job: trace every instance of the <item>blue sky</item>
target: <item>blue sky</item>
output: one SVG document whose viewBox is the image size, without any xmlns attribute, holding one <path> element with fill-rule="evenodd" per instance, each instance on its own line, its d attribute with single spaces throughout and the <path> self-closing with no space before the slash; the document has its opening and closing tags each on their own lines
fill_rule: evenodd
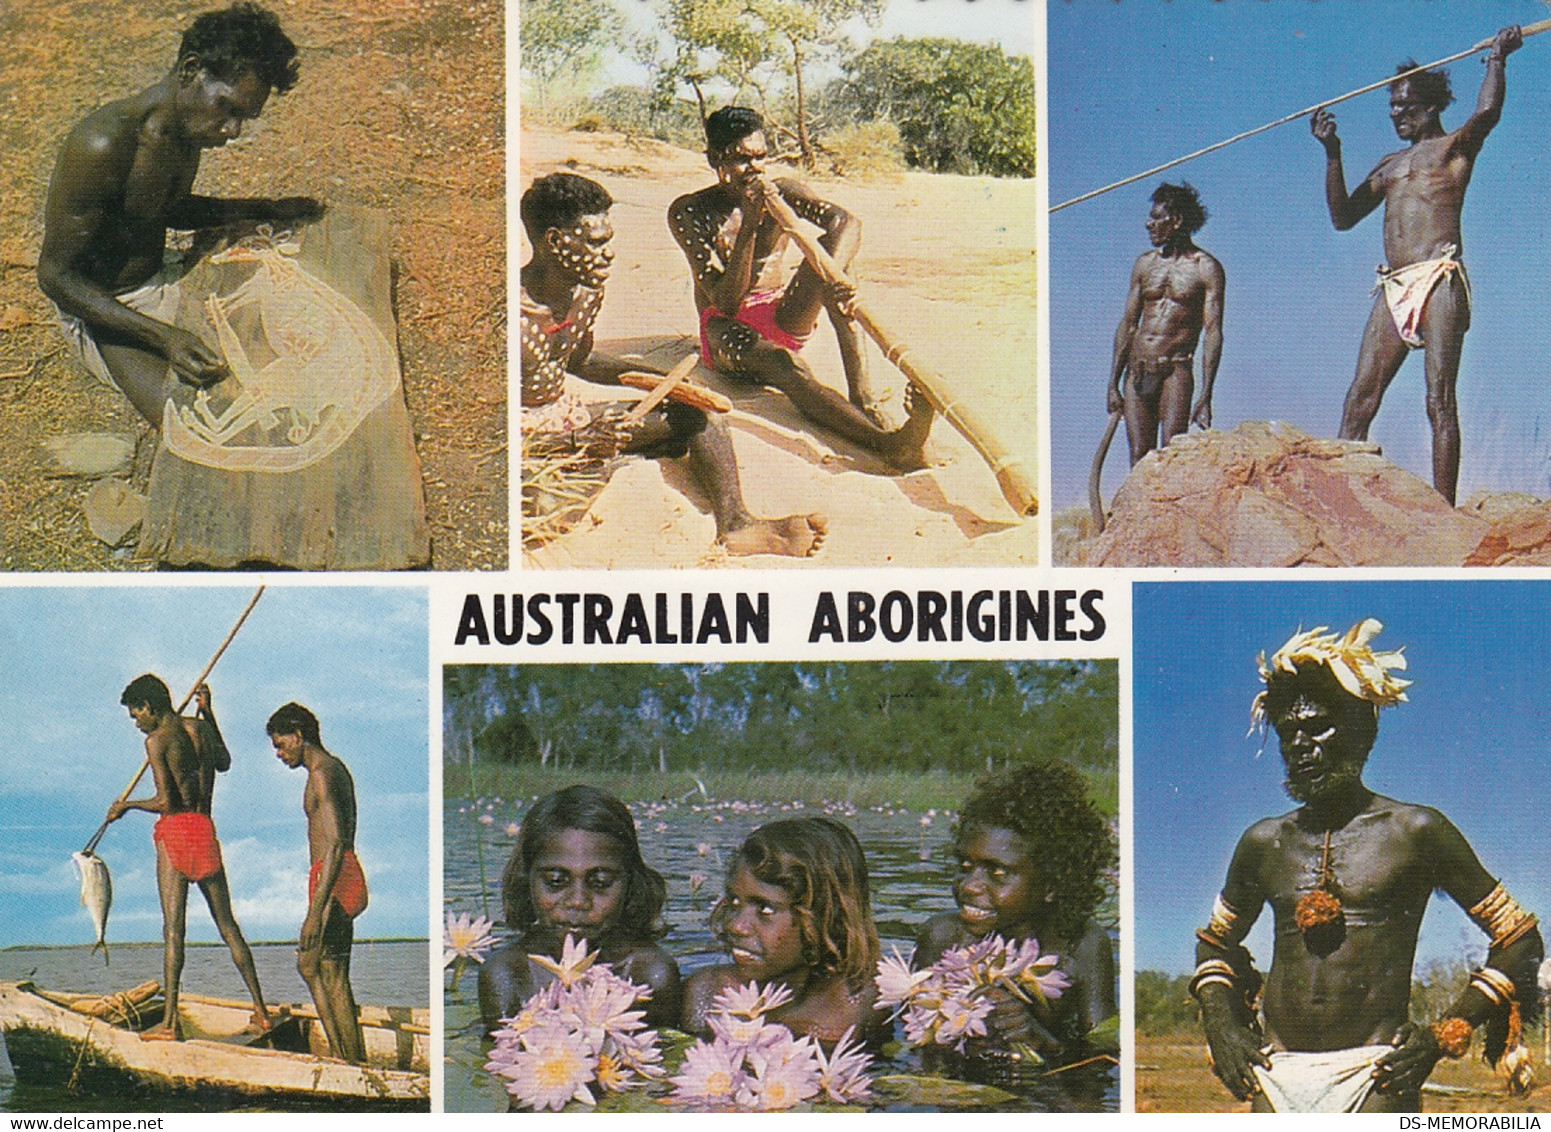
<svg viewBox="0 0 1551 1132">
<path fill-rule="evenodd" d="M 233 768 L 217 780 L 214 811 L 239 923 L 250 941 L 294 939 L 304 914 L 308 856 L 301 800 L 306 773 L 287 770 L 275 757 L 263 727 L 271 711 L 294 698 L 319 715 L 323 744 L 350 766 L 359 798 L 358 850 L 371 887 L 371 903 L 356 927 L 359 937 L 425 936 L 428 904 L 428 738 L 426 598 L 421 588 L 270 586 L 210 677 L 216 715 L 233 756 Z M 256 586 L 89 586 L 0 588 L 0 728 L 7 750 L 0 762 L 0 945 L 89 943 L 93 937 L 69 854 L 82 848 L 144 758 L 143 738 L 118 702 L 123 686 L 145 670 L 163 676 L 177 704 L 235 621 Z M 161 928 L 149 815 L 134 811 L 110 828 L 97 850 L 110 867 L 115 892 L 107 934 L 111 943 L 158 940 Z M 189 938 L 218 939 L 198 892 L 191 892 Z M 133 796 L 153 794 L 149 773 Z"/>
<path fill-rule="evenodd" d="M 1225 347 L 1214 400 L 1215 427 L 1230 428 L 1247 419 L 1283 419 L 1317 436 L 1334 436 L 1368 312 L 1375 265 L 1383 260 L 1380 214 L 1341 234 L 1329 222 L 1323 192 L 1324 154 L 1302 119 L 1049 217 L 1052 487 L 1058 507 L 1085 499 L 1088 468 L 1107 419 L 1103 396 L 1132 263 L 1148 246 L 1143 224 L 1156 183 L 1185 178 L 1198 188 L 1212 216 L 1197 241 L 1221 260 L 1227 273 Z M 1544 20 L 1548 8 L 1535 0 L 1418 3 L 1414 0 L 1279 0 L 1275 3 L 1131 0 L 1049 0 L 1049 200 L 1055 204 L 1384 77 L 1408 55 L 1429 63 L 1489 37 L 1502 25 Z M 1545 392 L 1551 359 L 1551 199 L 1544 124 L 1551 119 L 1551 37 L 1533 36 L 1508 62 L 1505 113 L 1479 158 L 1464 210 L 1464 253 L 1476 305 L 1459 381 L 1463 437 L 1460 500 L 1479 488 L 1551 494 L 1551 399 Z M 1430 480 L 1421 357 L 1413 357 L 1392 385 L 1370 435 L 1392 460 Z M 1335 106 L 1349 186 L 1400 145 L 1389 123 L 1383 90 Z M 1442 115 L 1445 129 L 1458 128 L 1474 106 L 1484 69 L 1477 55 L 1450 66 L 1457 102 Z M 1107 494 L 1118 488 L 1127 470 L 1123 435 L 1112 446 L 1104 480 Z"/>
<path fill-rule="evenodd" d="M 1246 736 L 1251 701 L 1261 686 L 1254 661 L 1258 651 L 1272 652 L 1297 630 L 1326 625 L 1341 632 L 1366 616 L 1385 624 L 1374 647 L 1406 650 L 1409 701 L 1385 710 L 1364 780 L 1379 793 L 1440 809 L 1461 829 L 1485 865 L 1532 912 L 1551 913 L 1551 862 L 1546 858 L 1543 801 L 1551 792 L 1546 722 L 1551 716 L 1551 684 L 1546 680 L 1544 659 L 1551 649 L 1551 582 L 1140 583 L 1134 590 L 1134 841 L 1137 968 L 1181 973 L 1194 966 L 1194 930 L 1205 922 L 1239 836 L 1254 820 L 1291 810 L 1274 735 L 1259 756 L 1260 738 Z M 1418 962 L 1484 955 L 1484 937 L 1447 898 L 1435 894 L 1423 924 Z M 1251 935 L 1249 947 L 1262 964 L 1270 958 L 1269 909 Z"/>
</svg>

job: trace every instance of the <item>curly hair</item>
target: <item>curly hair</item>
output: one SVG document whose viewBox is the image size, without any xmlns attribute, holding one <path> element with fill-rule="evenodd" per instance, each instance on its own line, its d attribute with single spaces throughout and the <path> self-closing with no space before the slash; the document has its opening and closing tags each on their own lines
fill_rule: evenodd
<svg viewBox="0 0 1551 1132">
<path fill-rule="evenodd" d="M 1400 82 L 1406 81 L 1411 84 L 1413 92 L 1419 96 L 1425 105 L 1435 108 L 1439 113 L 1455 101 L 1449 74 L 1444 70 L 1422 70 L 1403 79 L 1396 79 L 1389 85 L 1392 93 L 1398 88 Z M 1416 69 L 1420 65 L 1413 59 L 1408 59 L 1396 65 L 1397 76 Z"/>
<path fill-rule="evenodd" d="M 583 216 L 606 213 L 614 202 L 608 191 L 592 179 L 565 172 L 558 173 L 535 179 L 520 199 L 520 217 L 530 240 L 536 245 L 545 232 L 552 228 L 567 228 L 578 222 Z"/>
<path fill-rule="evenodd" d="M 1116 864 L 1117 852 L 1109 821 L 1090 798 L 1085 778 L 1073 765 L 1055 758 L 1038 758 L 978 781 L 961 812 L 954 836 L 961 843 L 972 829 L 1006 828 L 1018 837 L 1053 899 L 1047 929 L 1066 942 L 1079 939 L 1105 894 L 1103 872 Z"/>
<path fill-rule="evenodd" d="M 295 85 L 299 72 L 298 49 L 282 29 L 276 14 L 248 0 L 243 0 L 225 9 L 206 12 L 198 16 L 182 36 L 178 57 L 180 62 L 193 57 L 215 79 L 229 80 L 249 69 L 276 93 L 284 94 Z"/>
<path fill-rule="evenodd" d="M 523 933 L 538 924 L 531 894 L 531 866 L 551 836 L 568 828 L 605 835 L 616 841 L 626 863 L 626 894 L 618 921 L 606 934 L 611 939 L 656 939 L 668 931 L 659 919 L 667 895 L 664 877 L 645 863 L 640 850 L 634 819 L 623 802 L 608 793 L 587 785 L 573 785 L 540 799 L 524 817 L 515 847 L 504 869 L 501 882 L 506 927 Z"/>
<path fill-rule="evenodd" d="M 809 967 L 837 973 L 856 991 L 874 977 L 881 948 L 871 908 L 866 860 L 859 842 L 849 827 L 826 817 L 807 817 L 770 822 L 750 832 L 729 864 L 729 873 L 741 863 L 759 881 L 788 892 L 800 927 L 804 957 Z M 724 902 L 711 913 L 712 932 L 720 939 L 730 910 Z"/>
<path fill-rule="evenodd" d="M 321 746 L 320 728 L 316 715 L 303 705 L 293 701 L 286 704 L 275 711 L 266 722 L 266 733 L 271 736 L 299 733 L 305 741 L 316 746 Z"/>
<path fill-rule="evenodd" d="M 1376 738 L 1378 730 L 1378 709 L 1375 704 L 1353 695 L 1342 687 L 1330 668 L 1322 664 L 1305 663 L 1297 666 L 1295 674 L 1277 670 L 1267 679 L 1263 705 L 1266 718 L 1274 726 L 1276 721 L 1287 713 L 1300 695 L 1307 696 L 1336 713 L 1354 757 L 1365 760 Z"/>
<path fill-rule="evenodd" d="M 127 707 L 140 707 L 147 706 L 160 713 L 171 712 L 172 706 L 168 685 L 156 675 L 148 673 L 137 677 L 126 686 L 121 696 L 121 704 Z"/>
<path fill-rule="evenodd" d="M 1155 204 L 1160 204 L 1169 209 L 1180 220 L 1182 228 L 1192 236 L 1201 229 L 1210 215 L 1200 201 L 1198 191 L 1186 180 L 1178 184 L 1162 183 L 1154 190 L 1150 200 Z"/>
<path fill-rule="evenodd" d="M 713 155 L 726 149 L 742 139 L 765 128 L 765 123 L 759 112 L 748 107 L 728 106 L 719 109 L 708 116 L 704 123 L 708 152 Z"/>
</svg>

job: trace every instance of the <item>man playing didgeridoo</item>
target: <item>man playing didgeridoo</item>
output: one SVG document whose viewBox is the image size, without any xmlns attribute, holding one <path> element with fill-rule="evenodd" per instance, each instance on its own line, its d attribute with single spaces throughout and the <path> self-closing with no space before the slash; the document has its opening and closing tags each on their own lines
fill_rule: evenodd
<svg viewBox="0 0 1551 1132">
<path fill-rule="evenodd" d="M 318 721 L 310 710 L 294 702 L 283 705 L 267 720 L 266 729 L 278 758 L 290 769 L 307 768 L 303 805 L 307 816 L 310 860 L 308 910 L 300 931 L 298 969 L 309 987 L 333 1055 L 358 1064 L 365 1061 L 365 1050 L 349 976 L 354 920 L 365 908 L 369 897 L 365 877 L 353 848 L 356 828 L 356 805 L 353 780 L 345 764 L 322 746 Z"/>
<path fill-rule="evenodd" d="M 630 420 L 631 402 L 589 405 L 564 387 L 568 371 L 587 381 L 618 385 L 620 373 L 643 368 L 592 353 L 593 329 L 604 298 L 604 286 L 613 257 L 613 229 L 607 214 L 614 201 L 603 187 L 588 178 L 562 172 L 535 180 L 521 198 L 520 214 L 534 254 L 521 271 L 521 350 L 523 429 L 526 434 L 565 435 L 575 449 L 608 458 L 621 453 L 657 458 L 686 457 L 691 476 L 708 495 L 717 528 L 717 540 L 732 555 L 777 554 L 805 558 L 820 549 L 828 523 L 820 514 L 765 518 L 752 515 L 745 505 L 730 431 L 720 417 L 669 399 L 637 420 Z"/>
<path fill-rule="evenodd" d="M 787 282 L 781 282 L 781 258 L 789 238 L 766 205 L 766 192 L 778 192 L 797 215 L 822 229 L 821 244 L 844 269 L 860 247 L 860 225 L 854 216 L 792 179 L 766 180 L 763 166 L 768 153 L 762 116 L 747 107 L 723 107 L 706 118 L 707 158 L 717 177 L 716 184 L 679 198 L 669 207 L 669 225 L 693 272 L 703 360 L 717 371 L 781 390 L 805 418 L 905 468 L 920 468 L 934 410 L 912 385 L 906 388 L 907 421 L 895 431 L 878 426 L 859 333 L 848 312 L 855 290 L 843 281 L 827 286 L 806 258 Z M 822 311 L 827 311 L 837 337 L 849 388 L 849 399 L 819 382 L 800 355 Z"/>
<path fill-rule="evenodd" d="M 1384 394 L 1412 347 L 1425 350 L 1426 406 L 1432 429 L 1432 467 L 1434 488 L 1451 503 L 1455 503 L 1460 447 L 1456 386 L 1463 341 L 1470 322 L 1470 294 L 1462 257 L 1461 213 L 1476 159 L 1485 140 L 1500 118 L 1505 95 L 1505 58 L 1523 44 L 1519 27 L 1503 28 L 1493 40 L 1475 110 L 1456 132 L 1445 132 L 1439 114 L 1454 99 L 1446 72 L 1424 70 L 1391 83 L 1390 115 L 1396 134 L 1409 148 L 1384 156 L 1364 180 L 1348 192 L 1334 116 L 1321 109 L 1312 115 L 1311 129 L 1326 151 L 1325 193 L 1332 222 L 1339 231 L 1351 228 L 1383 203 L 1386 266 L 1379 269 L 1376 298 L 1363 335 L 1355 377 L 1346 397 L 1340 429 L 1340 438 L 1365 440 Z M 1410 60 L 1397 69 L 1399 73 L 1416 69 Z"/>
<path fill-rule="evenodd" d="M 1215 1073 L 1238 1099 L 1253 1099 L 1253 1111 L 1418 1112 L 1422 1085 L 1440 1057 L 1463 1057 L 1476 1029 L 1484 1029 L 1484 1056 L 1495 1065 L 1508 1052 L 1510 1069 L 1526 1056 L 1518 1041 L 1520 1024 L 1538 1007 L 1536 976 L 1543 950 L 1537 923 L 1483 867 L 1461 832 L 1439 811 L 1374 794 L 1362 782 L 1362 769 L 1378 731 L 1378 709 L 1405 700 L 1402 655 L 1368 648 L 1381 626 L 1369 618 L 1341 637 L 1318 629 L 1295 635 L 1259 667 L 1265 686 L 1253 703 L 1254 719 L 1275 729 L 1296 811 L 1259 821 L 1242 835 L 1207 926 L 1198 931 L 1198 964 L 1190 988 L 1199 1000 Z M 1422 916 L 1435 888 L 1452 898 L 1489 937 L 1488 955 L 1441 1019 L 1429 1026 L 1409 1021 L 1412 968 Z M 1242 942 L 1267 902 L 1275 917 L 1274 950 L 1258 1018 L 1251 1006 L 1262 983 Z"/>
<path fill-rule="evenodd" d="M 189 882 L 198 885 L 220 934 L 248 988 L 254 1004 L 252 1026 L 259 1031 L 270 1025 L 251 952 L 233 915 L 229 887 L 213 822 L 210 817 L 215 774 L 228 770 L 232 761 L 215 719 L 208 684 L 198 687 L 196 717 L 183 717 L 174 710 L 166 684 L 152 673 L 137 677 L 124 690 L 121 701 L 145 737 L 145 749 L 157 792 L 149 798 L 114 801 L 106 816 L 110 823 L 132 809 L 160 815 L 154 828 L 158 888 L 164 921 L 164 1015 L 161 1022 L 140 1035 L 146 1040 L 179 1040 L 178 992 L 185 951 L 186 906 Z"/>
</svg>

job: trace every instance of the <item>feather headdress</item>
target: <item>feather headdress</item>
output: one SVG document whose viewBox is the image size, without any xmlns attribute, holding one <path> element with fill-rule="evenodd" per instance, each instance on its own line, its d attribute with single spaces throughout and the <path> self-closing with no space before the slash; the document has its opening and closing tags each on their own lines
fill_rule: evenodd
<svg viewBox="0 0 1551 1132">
<path fill-rule="evenodd" d="M 1267 660 L 1263 652 L 1256 658 L 1261 679 L 1267 685 L 1277 673 L 1294 675 L 1302 665 L 1320 665 L 1328 668 L 1341 687 L 1353 696 L 1368 702 L 1377 710 L 1407 700 L 1404 690 L 1412 682 L 1392 675 L 1392 670 L 1405 670 L 1407 666 L 1402 650 L 1375 652 L 1368 645 L 1383 628 L 1380 621 L 1368 617 L 1342 635 L 1329 633 L 1327 625 L 1296 633 Z M 1262 690 L 1251 704 L 1252 727 L 1264 724 L 1266 690 Z"/>
</svg>

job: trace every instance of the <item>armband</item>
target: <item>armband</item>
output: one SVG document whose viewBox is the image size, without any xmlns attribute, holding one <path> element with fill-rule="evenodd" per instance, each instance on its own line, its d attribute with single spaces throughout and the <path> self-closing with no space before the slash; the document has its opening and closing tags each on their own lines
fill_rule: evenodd
<svg viewBox="0 0 1551 1132">
<path fill-rule="evenodd" d="M 1468 1052 L 1474 1028 L 1469 1021 L 1458 1017 L 1448 1017 L 1432 1024 L 1431 1030 L 1442 1054 L 1450 1058 L 1457 1059 L 1462 1057 Z"/>
<path fill-rule="evenodd" d="M 1501 971 L 1488 967 L 1484 967 L 1473 972 L 1470 976 L 1468 985 L 1478 992 L 1496 1007 L 1504 1007 L 1516 1001 L 1517 989 L 1512 979 Z"/>
<path fill-rule="evenodd" d="M 1506 891 L 1499 882 L 1490 893 L 1468 911 L 1469 918 L 1490 937 L 1490 948 L 1497 949 L 1507 947 L 1523 937 L 1539 923 L 1535 916 L 1525 911 Z"/>
<path fill-rule="evenodd" d="M 1197 931 L 1197 938 L 1211 946 L 1226 950 L 1239 943 L 1248 932 L 1239 925 L 1240 915 L 1219 894 L 1214 900 L 1212 912 L 1207 926 Z"/>
<path fill-rule="evenodd" d="M 1231 965 L 1226 960 L 1214 958 L 1203 961 L 1197 967 L 1187 987 L 1191 996 L 1199 999 L 1202 988 L 1211 984 L 1220 984 L 1232 988 L 1235 982 L 1235 974 Z"/>
</svg>

